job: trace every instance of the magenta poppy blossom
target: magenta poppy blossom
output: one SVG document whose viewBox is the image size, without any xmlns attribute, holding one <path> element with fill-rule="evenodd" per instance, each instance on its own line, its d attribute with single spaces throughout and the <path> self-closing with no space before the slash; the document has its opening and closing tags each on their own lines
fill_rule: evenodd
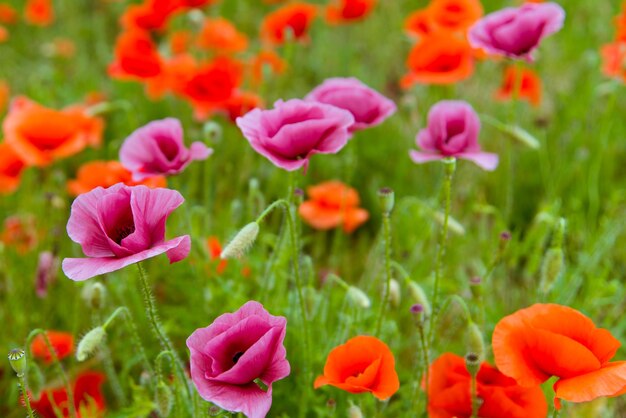
<svg viewBox="0 0 626 418">
<path fill-rule="evenodd" d="M 278 100 L 274 105 L 273 109 L 266 110 L 254 109 L 243 116 L 236 119 L 236 123 L 254 150 L 268 159 L 275 165 L 288 171 L 293 171 L 308 166 L 310 157 L 315 154 L 335 154 L 346 145 L 349 137 L 349 128 L 354 124 L 354 118 L 350 112 L 333 106 L 321 103 L 293 99 L 286 101 Z"/>
<path fill-rule="evenodd" d="M 356 78 L 329 78 L 309 93 L 304 99 L 332 105 L 349 111 L 353 116 L 355 120 L 354 124 L 349 128 L 350 132 L 360 130 L 379 125 L 396 111 L 396 106 L 394 102 L 366 85 Z"/>
<path fill-rule="evenodd" d="M 183 140 L 183 129 L 179 120 L 174 118 L 165 118 L 165 119 L 153 121 L 134 131 L 122 144 L 119 155 L 120 161 L 132 174 L 134 181 L 141 181 L 147 178 L 159 175 L 173 175 L 181 172 L 194 160 L 203 160 L 209 157 L 213 151 L 204 144 L 198 141 L 191 144 L 189 148 L 185 147 Z"/>
<path fill-rule="evenodd" d="M 152 189 L 145 186 L 129 186 L 119 183 L 106 189 L 99 187 L 77 197 L 72 204 L 70 217 L 67 226 L 67 231 L 70 238 L 81 245 L 83 252 L 88 258 L 67 258 L 63 260 L 62 268 L 67 277 L 76 281 L 82 281 L 98 275 L 108 273 L 166 252 L 171 264 L 184 259 L 189 254 L 191 242 L 188 234 L 165 241 L 165 223 L 171 212 L 183 203 L 184 199 L 178 191 L 167 189 Z"/>
<path fill-rule="evenodd" d="M 416 142 L 421 151 L 414 150 L 410 151 L 410 158 L 417 163 L 422 163 L 452 157 L 470 160 L 486 170 L 494 170 L 498 164 L 498 155 L 481 151 L 478 141 L 478 136 L 480 129 L 480 120 L 473 108 L 467 103 L 463 101 L 444 100 L 437 103 L 429 110 L 427 127 L 419 131 L 416 138 Z"/>
<path fill-rule="evenodd" d="M 506 8 L 487 15 L 475 23 L 469 30 L 468 37 L 471 45 L 476 48 L 481 48 L 490 54 L 501 55 L 511 58 L 533 61 L 533 52 L 539 45 L 542 39 L 557 32 L 562 28 L 565 17 L 565 13 L 561 6 L 555 3 L 526 3 L 520 7 L 514 8 Z"/>
<path fill-rule="evenodd" d="M 286 351 L 283 343 L 286 331 L 286 318 L 269 314 L 259 302 L 249 301 L 236 312 L 223 314 L 217 318 L 208 327 L 196 329 L 186 341 L 191 354 L 190 367 L 192 380 L 202 398 L 232 412 L 241 412 L 250 418 L 264 418 L 272 405 L 272 383 L 288 376 L 290 372 L 290 365 L 286 358 Z M 259 380 L 266 388 L 259 387 Z"/>
</svg>

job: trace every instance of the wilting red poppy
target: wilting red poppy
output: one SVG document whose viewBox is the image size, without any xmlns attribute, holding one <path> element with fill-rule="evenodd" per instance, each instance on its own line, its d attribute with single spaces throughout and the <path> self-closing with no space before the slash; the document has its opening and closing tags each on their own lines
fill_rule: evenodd
<svg viewBox="0 0 626 418">
<path fill-rule="evenodd" d="M 539 385 L 552 377 L 558 378 L 554 385 L 555 397 L 555 407 L 560 408 L 560 399 L 572 402 L 587 402 L 600 397 L 618 396 L 626 392 L 626 361 L 611 361 L 621 344 L 608 330 L 597 328 L 591 320 L 581 313 L 569 307 L 555 304 L 536 304 L 505 317 L 497 323 L 493 333 L 492 344 L 496 364 L 502 372 L 516 380 L 519 385 L 527 387 Z"/>
<path fill-rule="evenodd" d="M 316 7 L 311 4 L 300 2 L 294 2 L 284 6 L 277 10 L 265 16 L 261 26 L 261 38 L 270 44 L 281 45 L 287 40 L 286 34 L 289 29 L 294 39 L 302 39 L 306 37 L 310 26 L 317 13 Z"/>
<path fill-rule="evenodd" d="M 51 0 L 27 0 L 26 2 L 24 16 L 26 22 L 33 25 L 44 26 L 50 25 L 54 20 L 54 11 Z"/>
<path fill-rule="evenodd" d="M 437 31 L 428 36 L 422 38 L 411 51 L 406 64 L 410 72 L 402 78 L 400 84 L 402 88 L 408 88 L 417 83 L 422 84 L 452 84 L 467 79 L 472 75 L 474 66 L 472 49 L 466 40 L 447 32 Z"/>
<path fill-rule="evenodd" d="M 12 24 L 16 22 L 18 18 L 18 14 L 16 10 L 10 5 L 6 3 L 0 3 L 0 23 L 7 24 Z"/>
<path fill-rule="evenodd" d="M 324 374 L 316 378 L 314 385 L 315 389 L 325 385 L 331 385 L 351 393 L 371 392 L 377 399 L 384 400 L 390 398 L 399 388 L 399 382 L 395 367 L 395 360 L 392 352 L 384 342 L 374 337 L 361 335 L 350 339 L 345 344 L 335 347 L 329 354 L 324 367 Z"/>
<path fill-rule="evenodd" d="M 79 417 L 100 418 L 104 417 L 106 408 L 105 400 L 101 390 L 101 386 L 105 380 L 105 376 L 98 372 L 86 371 L 79 374 L 73 384 L 73 389 L 74 405 L 77 411 Z M 68 399 L 68 395 L 64 386 L 60 386 L 52 388 L 45 389 L 42 393 L 39 399 L 35 399 L 31 400 L 31 406 L 37 412 L 37 416 L 44 418 L 56 418 L 55 409 L 58 409 L 63 417 L 69 417 Z"/>
<path fill-rule="evenodd" d="M 496 93 L 497 100 L 510 100 L 515 97 L 526 100 L 535 106 L 539 105 L 541 101 L 541 80 L 535 72 L 529 69 L 521 69 L 521 81 L 519 76 L 520 72 L 515 66 L 506 67 L 503 83 L 501 87 Z"/>
<path fill-rule="evenodd" d="M 262 50 L 252 59 L 251 64 L 252 78 L 255 83 L 262 83 L 264 76 L 264 68 L 266 67 L 270 69 L 273 74 L 280 74 L 284 72 L 288 64 L 273 50 Z"/>
<path fill-rule="evenodd" d="M 626 83 L 626 42 L 615 42 L 613 43 L 604 45 L 601 49 L 602 65 L 602 71 L 604 75 L 614 78 L 619 78 Z"/>
<path fill-rule="evenodd" d="M 373 10 L 376 4 L 376 0 L 331 0 L 331 2 L 326 8 L 326 21 L 332 24 L 348 23 L 361 20 L 367 17 Z"/>
<path fill-rule="evenodd" d="M 3 142 L 0 145 L 0 194 L 8 194 L 14 192 L 19 185 L 22 171 L 25 167 L 24 163 L 10 146 Z"/>
<path fill-rule="evenodd" d="M 27 165 L 40 166 L 47 166 L 55 160 L 73 155 L 79 152 L 87 146 L 100 146 L 104 124 L 102 119 L 89 116 L 85 113 L 86 108 L 82 105 L 72 106 L 60 111 L 47 108 L 25 97 L 19 97 L 13 100 L 10 110 L 3 123 L 3 130 L 6 141 Z"/>
<path fill-rule="evenodd" d="M 369 218 L 369 213 L 364 209 L 358 207 L 359 203 L 359 196 L 356 190 L 347 186 L 339 181 L 328 181 L 308 188 L 307 193 L 311 199 L 302 203 L 299 208 L 299 213 L 305 222 L 316 229 L 324 230 L 342 226 L 345 232 L 352 232 Z"/>
<path fill-rule="evenodd" d="M 4 220 L 4 228 L 0 236 L 0 240 L 5 246 L 14 248 L 18 253 L 23 254 L 35 248 L 38 242 L 38 236 L 34 218 L 31 216 L 10 216 Z"/>
<path fill-rule="evenodd" d="M 74 339 L 71 333 L 56 331 L 46 331 L 46 334 L 53 349 L 58 359 L 60 360 L 73 354 L 74 350 Z M 30 348 L 34 357 L 41 359 L 46 363 L 50 363 L 53 361 L 52 354 L 48 348 L 43 335 L 39 334 L 33 340 Z"/>
<path fill-rule="evenodd" d="M 120 34 L 117 39 L 114 52 L 115 56 L 115 60 L 108 68 L 109 75 L 115 78 L 128 79 L 137 79 L 141 80 L 157 76 L 161 73 L 161 59 L 156 46 L 149 33 L 138 29 L 130 29 Z"/>
<path fill-rule="evenodd" d="M 478 412 L 479 417 L 536 418 L 545 418 L 548 411 L 548 405 L 540 387 L 536 386 L 528 388 L 521 387 L 511 378 L 506 376 L 484 361 L 480 366 L 477 376 L 477 396 L 481 402 Z M 428 399 L 428 410 L 430 418 L 470 418 L 472 414 L 471 393 L 471 376 L 467 370 L 464 358 L 451 353 L 444 353 L 431 364 L 429 370 Z"/>
<path fill-rule="evenodd" d="M 219 53 L 227 54 L 244 51 L 247 47 L 248 43 L 247 37 L 243 33 L 239 32 L 232 22 L 224 18 L 219 17 L 217 18 L 206 19 L 198 36 L 197 43 L 199 47 Z"/>
<path fill-rule="evenodd" d="M 78 171 L 76 179 L 68 181 L 67 186 L 68 191 L 71 195 L 76 196 L 90 191 L 98 186 L 106 188 L 118 183 L 123 183 L 129 186 L 144 185 L 152 188 L 159 187 L 166 187 L 166 179 L 162 176 L 151 177 L 139 182 L 132 181 L 132 173 L 125 168 L 117 161 L 91 161 L 81 166 Z"/>
<path fill-rule="evenodd" d="M 445 30 L 454 31 L 463 31 L 467 29 L 483 15 L 483 9 L 479 0 L 432 0 L 428 8 L 436 25 Z"/>
<path fill-rule="evenodd" d="M 181 93 L 190 99 L 194 103 L 211 105 L 217 103 L 225 101 L 230 98 L 241 81 L 243 69 L 241 63 L 230 58 L 224 57 L 220 57 L 198 68 L 197 70 L 182 89 Z"/>
</svg>

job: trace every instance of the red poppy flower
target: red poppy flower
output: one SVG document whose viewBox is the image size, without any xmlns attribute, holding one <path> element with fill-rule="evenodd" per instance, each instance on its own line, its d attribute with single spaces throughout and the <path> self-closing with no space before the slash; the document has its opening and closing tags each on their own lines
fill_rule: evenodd
<svg viewBox="0 0 626 418">
<path fill-rule="evenodd" d="M 511 100 L 515 95 L 519 99 L 523 99 L 529 101 L 533 106 L 538 106 L 541 101 L 541 80 L 535 72 L 529 69 L 522 69 L 520 81 L 520 72 L 514 66 L 506 67 L 503 83 L 501 87 L 496 93 L 496 99 L 501 100 Z M 518 89 L 516 93 L 513 90 Z"/>
<path fill-rule="evenodd" d="M 545 418 L 548 410 L 547 403 L 540 386 L 525 388 L 518 385 L 515 380 L 506 376 L 487 363 L 483 361 L 477 375 L 477 397 L 481 400 L 481 405 L 478 411 L 478 416 L 482 417 L 533 418 Z M 461 357 L 451 353 L 444 353 L 431 364 L 429 371 L 428 398 L 429 403 L 428 407 L 429 417 L 434 418 L 470 418 L 472 413 L 471 396 L 471 377 L 466 367 L 465 360 Z"/>
<path fill-rule="evenodd" d="M 210 259 L 213 260 L 219 260 L 216 270 L 217 274 L 222 274 L 225 270 L 228 264 L 228 260 L 221 260 L 220 257 L 222 251 L 222 247 L 219 241 L 216 236 L 212 236 L 207 239 L 206 243 L 209 251 Z"/>
<path fill-rule="evenodd" d="M 250 64 L 252 73 L 252 80 L 258 84 L 262 82 L 264 77 L 264 67 L 268 67 L 273 74 L 280 74 L 284 72 L 288 64 L 273 50 L 262 50 L 253 58 Z"/>
<path fill-rule="evenodd" d="M 243 51 L 247 48 L 248 40 L 244 33 L 239 32 L 232 22 L 224 18 L 219 17 L 212 19 L 206 19 L 202 28 L 198 36 L 197 42 L 200 47 L 206 49 L 219 53 L 227 54 L 239 52 Z"/>
<path fill-rule="evenodd" d="M 163 61 L 161 67 L 161 72 L 158 76 L 150 78 L 146 80 L 146 91 L 149 98 L 156 99 L 163 97 L 166 93 L 171 92 L 182 94 L 183 91 L 187 84 L 197 72 L 198 66 L 196 60 L 192 55 L 186 54 L 179 54 L 168 60 Z"/>
<path fill-rule="evenodd" d="M 122 164 L 117 161 L 91 161 L 81 166 L 78 171 L 76 179 L 68 181 L 67 186 L 68 191 L 71 195 L 76 196 L 90 191 L 97 187 L 107 188 L 118 183 L 123 183 L 129 186 L 144 185 L 153 188 L 166 186 L 166 179 L 162 176 L 158 176 L 147 178 L 145 180 L 138 182 L 132 180 L 132 173 L 125 168 Z"/>
<path fill-rule="evenodd" d="M 194 103 L 211 105 L 228 100 L 233 94 L 235 90 L 240 84 L 242 75 L 242 65 L 238 61 L 225 57 L 220 57 L 200 67 L 187 82 L 181 92 Z"/>
<path fill-rule="evenodd" d="M 429 35 L 437 29 L 434 19 L 430 10 L 426 8 L 414 11 L 405 19 L 404 26 L 405 32 L 410 36 L 416 37 L 418 38 Z"/>
<path fill-rule="evenodd" d="M 619 78 L 626 83 L 626 42 L 615 42 L 613 43 L 604 45 L 601 49 L 602 65 L 602 71 L 604 75 L 614 78 Z"/>
<path fill-rule="evenodd" d="M 244 115 L 254 108 L 261 108 L 263 105 L 262 99 L 257 95 L 253 93 L 240 91 L 235 93 L 225 104 L 224 107 L 230 121 L 234 123 L 237 118 Z"/>
<path fill-rule="evenodd" d="M 348 23 L 361 20 L 367 17 L 373 10 L 376 4 L 376 0 L 333 0 L 333 2 L 326 7 L 326 21 L 332 24 Z"/>
<path fill-rule="evenodd" d="M 73 354 L 74 350 L 74 339 L 71 333 L 56 331 L 46 331 L 46 334 L 59 360 Z M 39 334 L 33 340 L 30 348 L 34 357 L 42 359 L 46 363 L 50 363 L 53 361 L 52 356 L 47 346 L 43 335 Z"/>
<path fill-rule="evenodd" d="M 34 218 L 30 216 L 10 216 L 4 220 L 4 228 L 0 236 L 0 240 L 5 246 L 14 248 L 19 254 L 24 254 L 36 247 L 38 240 L 37 232 Z"/>
<path fill-rule="evenodd" d="M 513 378 L 522 386 L 529 387 L 539 385 L 554 376 L 559 378 L 554 385 L 555 395 L 555 406 L 559 407 L 559 399 L 575 402 L 586 402 L 600 397 L 620 395 L 626 391 L 626 361 L 610 362 L 621 344 L 609 331 L 596 327 L 590 319 L 581 313 L 569 307 L 555 304 L 536 304 L 511 314 L 499 321 L 493 332 L 492 344 L 496 364 L 503 373 Z"/>
<path fill-rule="evenodd" d="M 54 11 L 51 0 L 27 0 L 25 7 L 25 21 L 30 24 L 40 26 L 48 26 L 54 21 Z"/>
<path fill-rule="evenodd" d="M 25 167 L 24 163 L 10 146 L 3 142 L 0 145 L 0 194 L 9 194 L 15 191 L 19 185 L 22 171 Z"/>
<path fill-rule="evenodd" d="M 4 26 L 0 25 L 0 43 L 2 43 L 6 42 L 9 38 L 10 37 L 9 32 Z"/>
<path fill-rule="evenodd" d="M 473 72 L 473 52 L 467 41 L 451 33 L 441 31 L 437 31 L 428 36 L 422 38 L 411 51 L 406 64 L 410 72 L 402 78 L 400 84 L 402 88 L 408 88 L 417 83 L 422 84 L 452 84 L 469 78 Z"/>
<path fill-rule="evenodd" d="M 0 3 L 0 23 L 7 24 L 12 24 L 16 22 L 18 18 L 18 14 L 16 10 L 10 5 L 6 3 Z"/>
<path fill-rule="evenodd" d="M 99 418 L 104 417 L 106 408 L 105 400 L 101 390 L 105 377 L 102 373 L 87 371 L 78 375 L 73 385 L 73 393 L 75 408 L 79 413 L 79 417 Z M 39 399 L 35 399 L 31 400 L 31 405 L 38 415 L 37 416 L 44 418 L 56 418 L 55 409 L 59 409 L 63 417 L 69 417 L 68 398 L 66 388 L 61 386 L 44 390 Z"/>
<path fill-rule="evenodd" d="M 142 30 L 134 29 L 127 30 L 118 36 L 115 47 L 115 61 L 109 67 L 108 72 L 111 77 L 123 79 L 136 79 L 141 80 L 157 76 L 161 73 L 161 59 L 156 46 L 149 33 Z"/>
<path fill-rule="evenodd" d="M 187 53 L 190 45 L 192 41 L 193 35 L 190 31 L 186 30 L 180 30 L 170 33 L 169 44 L 170 50 L 173 55 L 177 55 Z"/>
<path fill-rule="evenodd" d="M 347 186 L 339 181 L 328 181 L 308 188 L 307 193 L 311 199 L 302 203 L 299 208 L 299 213 L 305 222 L 316 229 L 324 230 L 343 226 L 344 231 L 349 233 L 352 232 L 362 224 L 369 218 L 369 213 L 364 209 L 358 207 L 359 203 L 359 197 L 356 190 Z"/>
<path fill-rule="evenodd" d="M 54 160 L 70 156 L 79 152 L 87 146 L 99 146 L 102 138 L 104 123 L 102 119 L 89 116 L 85 113 L 86 108 L 82 105 L 72 106 L 60 111 L 47 108 L 36 103 L 25 97 L 19 97 L 13 100 L 10 110 L 3 123 L 3 130 L 6 141 L 27 165 L 44 166 L 51 164 Z"/>
<path fill-rule="evenodd" d="M 265 16 L 261 26 L 261 37 L 270 44 L 279 45 L 283 44 L 286 40 L 286 33 L 289 28 L 294 39 L 302 39 L 306 37 L 310 26 L 317 13 L 317 8 L 311 4 L 300 2 L 293 2 Z"/>
<path fill-rule="evenodd" d="M 479 19 L 483 14 L 483 9 L 479 0 L 432 0 L 428 8 L 436 25 L 445 30 L 452 31 L 464 31 Z"/>
<path fill-rule="evenodd" d="M 10 88 L 8 83 L 4 80 L 0 80 L 0 114 L 4 112 L 8 103 L 10 96 Z"/>
</svg>

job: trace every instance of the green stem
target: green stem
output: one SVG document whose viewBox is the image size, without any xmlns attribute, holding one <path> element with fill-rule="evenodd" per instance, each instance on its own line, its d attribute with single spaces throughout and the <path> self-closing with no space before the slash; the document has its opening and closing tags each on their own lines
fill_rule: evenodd
<svg viewBox="0 0 626 418">
<path fill-rule="evenodd" d="M 437 305 L 437 301 L 439 294 L 439 284 L 441 277 L 446 249 L 451 202 L 451 186 L 456 164 L 456 161 L 453 157 L 448 159 L 444 160 L 445 168 L 445 177 L 443 186 L 444 202 L 444 218 L 438 244 L 438 250 L 436 258 L 435 278 L 432 302 L 433 309 L 436 309 Z"/>
<path fill-rule="evenodd" d="M 102 355 L 103 364 L 109 385 L 118 405 L 126 405 L 127 399 L 120 383 L 120 381 L 112 360 L 111 352 L 105 338 L 100 348 Z M 94 312 L 94 321 L 95 325 L 102 323 L 101 313 L 98 310 Z M 111 319 L 110 317 L 109 320 L 101 327 L 106 330 L 106 326 L 110 323 Z"/>
<path fill-rule="evenodd" d="M 45 330 L 41 329 L 35 329 L 28 335 L 26 347 L 31 347 L 32 340 L 37 336 L 41 334 L 45 344 L 52 359 L 52 361 L 57 367 L 64 386 L 67 393 L 68 410 L 69 412 L 70 418 L 77 418 L 77 414 L 73 390 L 67 375 L 61 363 L 60 362 L 56 352 L 49 339 Z M 29 353 L 29 357 L 32 357 L 32 353 Z"/>
<path fill-rule="evenodd" d="M 385 252 L 385 271 L 386 279 L 383 298 L 380 310 L 376 324 L 375 336 L 379 336 L 381 331 L 384 314 L 389 301 L 391 281 L 391 230 L 390 213 L 383 213 L 383 233 Z"/>
<path fill-rule="evenodd" d="M 24 374 L 18 374 L 18 387 L 22 395 L 26 409 L 28 414 L 28 418 L 35 418 L 34 412 L 31 406 L 30 401 L 29 395 L 26 388 L 26 383 L 25 379 Z"/>
<path fill-rule="evenodd" d="M 189 404 L 192 405 L 193 395 L 188 380 L 185 375 L 183 363 L 176 352 L 171 342 L 163 329 L 158 317 L 153 294 L 144 269 L 142 263 L 137 263 L 142 291 L 146 308 L 147 316 L 154 333 L 162 346 L 163 350 L 171 352 L 174 359 L 174 364 L 179 374 L 185 378 L 182 381 L 187 392 Z"/>
<path fill-rule="evenodd" d="M 476 373 L 472 373 L 471 380 L 471 401 L 472 413 L 471 418 L 478 418 L 478 410 L 477 387 L 477 378 Z"/>
<path fill-rule="evenodd" d="M 425 407 L 427 412 L 428 405 L 429 383 L 429 377 L 430 357 L 429 353 L 428 342 L 426 338 L 423 326 L 418 327 L 421 348 L 423 359 L 423 373 L 425 385 Z M 418 389 L 419 387 L 419 381 L 418 383 Z"/>
</svg>

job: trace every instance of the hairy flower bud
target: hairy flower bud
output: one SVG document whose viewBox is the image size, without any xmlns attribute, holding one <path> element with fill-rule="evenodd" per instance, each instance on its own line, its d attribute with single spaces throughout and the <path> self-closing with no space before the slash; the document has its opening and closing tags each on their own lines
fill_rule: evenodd
<svg viewBox="0 0 626 418">
<path fill-rule="evenodd" d="M 99 326 L 90 331 L 82 338 L 77 347 L 76 354 L 77 360 L 82 362 L 95 353 L 95 352 L 103 342 L 106 337 L 106 332 L 103 327 Z"/>
<path fill-rule="evenodd" d="M 221 252 L 220 258 L 222 259 L 241 258 L 249 249 L 254 243 L 260 230 L 258 222 L 251 222 L 242 228 Z"/>
<path fill-rule="evenodd" d="M 483 335 L 478 325 L 473 322 L 468 324 L 467 333 L 467 342 L 468 352 L 473 353 L 477 355 L 480 361 L 484 359 L 485 353 L 485 347 Z"/>
<path fill-rule="evenodd" d="M 168 417 L 172 411 L 173 403 L 173 395 L 171 390 L 163 381 L 159 381 L 155 393 L 155 403 L 158 414 L 162 417 Z"/>
<path fill-rule="evenodd" d="M 366 309 L 370 308 L 371 304 L 369 297 L 360 289 L 354 286 L 349 286 L 347 293 L 347 297 L 354 303 L 361 308 Z"/>
</svg>

